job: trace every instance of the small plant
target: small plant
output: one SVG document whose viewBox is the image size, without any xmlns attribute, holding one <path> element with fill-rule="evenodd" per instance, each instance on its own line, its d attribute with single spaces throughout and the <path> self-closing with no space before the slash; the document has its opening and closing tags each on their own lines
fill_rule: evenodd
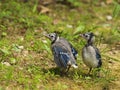
<svg viewBox="0 0 120 90">
<path fill-rule="evenodd" d="M 113 17 L 116 18 L 120 15 L 120 4 L 119 4 L 116 2 L 114 2 L 114 8 L 113 13 Z"/>
<path fill-rule="evenodd" d="M 77 7 L 81 5 L 80 1 L 78 0 L 66 0 L 71 3 L 75 6 Z"/>
</svg>

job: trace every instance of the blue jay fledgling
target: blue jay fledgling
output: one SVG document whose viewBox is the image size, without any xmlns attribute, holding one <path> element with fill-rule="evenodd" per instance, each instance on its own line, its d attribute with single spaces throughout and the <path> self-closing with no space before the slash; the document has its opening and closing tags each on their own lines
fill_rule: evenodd
<svg viewBox="0 0 120 90">
<path fill-rule="evenodd" d="M 89 75 L 92 69 L 93 68 L 97 68 L 101 67 L 102 64 L 100 52 L 99 51 L 93 44 L 95 40 L 95 35 L 93 33 L 89 32 L 88 33 L 82 34 L 79 35 L 87 40 L 87 41 L 86 45 L 83 47 L 82 51 L 82 55 L 83 61 L 87 67 L 88 66 L 90 68 L 89 73 Z"/>
<path fill-rule="evenodd" d="M 49 38 L 51 41 L 51 46 L 52 52 L 54 56 L 54 60 L 58 67 L 64 70 L 66 70 L 67 73 L 69 69 L 72 65 L 73 68 L 78 68 L 76 61 L 76 57 L 77 53 L 76 49 L 71 45 L 73 44 L 70 44 L 67 40 L 63 38 L 58 36 L 57 33 L 52 33 L 44 35 Z"/>
</svg>

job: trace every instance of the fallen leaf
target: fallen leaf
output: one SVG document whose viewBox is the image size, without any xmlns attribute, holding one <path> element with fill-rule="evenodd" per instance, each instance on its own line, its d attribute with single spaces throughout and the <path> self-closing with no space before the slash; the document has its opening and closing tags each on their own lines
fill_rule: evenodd
<svg viewBox="0 0 120 90">
<path fill-rule="evenodd" d="M 112 16 L 111 15 L 107 15 L 109 16 L 106 16 L 106 18 L 108 21 L 112 20 Z"/>
<path fill-rule="evenodd" d="M 28 50 L 23 50 L 22 52 L 23 56 L 28 56 L 29 53 Z"/>
<path fill-rule="evenodd" d="M 10 63 L 6 62 L 1 62 L 3 65 L 10 66 Z"/>
<path fill-rule="evenodd" d="M 68 27 L 66 28 L 73 28 L 73 26 L 69 24 L 65 25 Z"/>
<path fill-rule="evenodd" d="M 45 13 L 49 13 L 51 10 L 48 8 L 41 5 L 40 4 L 37 8 L 38 11 L 43 14 Z"/>
<path fill-rule="evenodd" d="M 53 25 L 55 25 L 59 23 L 60 21 L 58 19 L 54 19 L 53 21 Z"/>
<path fill-rule="evenodd" d="M 39 0 L 39 4 L 44 5 L 48 5 L 55 2 L 54 0 Z"/>
<path fill-rule="evenodd" d="M 112 4 L 113 2 L 113 0 L 106 0 L 106 4 Z"/>
</svg>

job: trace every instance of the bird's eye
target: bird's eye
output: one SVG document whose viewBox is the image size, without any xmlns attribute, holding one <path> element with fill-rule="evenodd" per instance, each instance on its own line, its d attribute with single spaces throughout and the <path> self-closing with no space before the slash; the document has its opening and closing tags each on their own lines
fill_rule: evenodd
<svg viewBox="0 0 120 90">
<path fill-rule="evenodd" d="M 85 37 L 88 37 L 88 35 L 85 35 Z"/>
<path fill-rule="evenodd" d="M 53 37 L 52 35 L 51 37 Z"/>
</svg>

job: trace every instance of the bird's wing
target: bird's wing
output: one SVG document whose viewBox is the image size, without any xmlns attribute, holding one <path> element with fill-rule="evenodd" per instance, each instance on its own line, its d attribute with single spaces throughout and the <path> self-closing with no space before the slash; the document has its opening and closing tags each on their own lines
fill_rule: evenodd
<svg viewBox="0 0 120 90">
<path fill-rule="evenodd" d="M 55 45 L 52 47 L 52 51 L 54 55 L 54 59 L 56 63 L 59 67 L 67 67 L 68 62 L 70 59 L 70 57 L 67 51 L 64 47 L 64 46 Z"/>
<path fill-rule="evenodd" d="M 72 53 L 75 59 L 77 59 L 77 55 L 78 53 L 76 49 L 74 48 L 72 44 L 65 39 L 64 38 L 60 38 L 62 41 L 63 42 L 67 45 L 70 46 Z"/>
<path fill-rule="evenodd" d="M 102 64 L 102 62 L 100 52 L 98 48 L 94 47 L 96 54 L 96 58 L 100 61 L 98 62 L 98 66 L 99 68 Z"/>
<path fill-rule="evenodd" d="M 75 59 L 77 59 L 77 55 L 78 53 L 76 49 L 71 45 L 73 44 L 70 44 L 70 45 L 72 52 L 73 55 Z"/>
</svg>

